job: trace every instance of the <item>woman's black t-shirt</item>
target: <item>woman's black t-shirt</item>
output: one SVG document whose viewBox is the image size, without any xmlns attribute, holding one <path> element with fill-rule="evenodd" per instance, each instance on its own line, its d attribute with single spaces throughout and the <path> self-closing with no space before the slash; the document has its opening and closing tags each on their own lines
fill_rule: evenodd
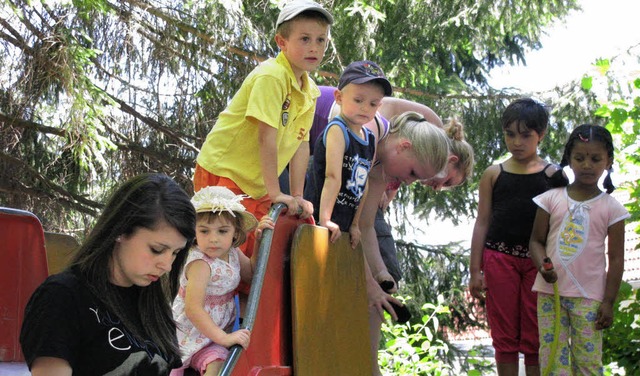
<svg viewBox="0 0 640 376">
<path fill-rule="evenodd" d="M 150 339 L 136 339 L 119 319 L 94 296 L 73 271 L 67 271 L 51 276 L 35 291 L 26 307 L 20 340 L 25 359 L 30 368 L 37 357 L 53 357 L 67 360 L 71 366 L 75 375 L 168 375 L 171 369 L 181 364 L 179 359 L 168 359 Z M 119 288 L 125 310 L 137 312 L 137 303 L 140 287 L 133 286 L 129 288 Z"/>
</svg>

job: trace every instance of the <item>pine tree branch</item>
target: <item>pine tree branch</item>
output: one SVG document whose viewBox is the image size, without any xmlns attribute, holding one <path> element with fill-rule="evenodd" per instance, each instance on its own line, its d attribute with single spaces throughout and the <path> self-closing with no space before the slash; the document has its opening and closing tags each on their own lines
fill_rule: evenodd
<svg viewBox="0 0 640 376">
<path fill-rule="evenodd" d="M 95 216 L 97 213 L 96 209 L 103 207 L 100 203 L 70 192 L 49 179 L 38 172 L 29 165 L 19 159 L 4 153 L 0 151 L 0 160 L 8 163 L 13 166 L 23 174 L 28 175 L 41 183 L 49 189 L 51 193 L 36 189 L 25 185 L 17 180 L 10 181 L 10 184 L 18 186 L 19 189 L 13 189 L 14 193 L 24 194 L 26 192 L 39 192 L 38 196 L 45 196 L 50 199 L 61 200 L 68 203 L 70 207 L 81 212 Z M 6 180 L 1 178 L 3 186 L 7 187 L 9 182 L 5 181 Z"/>
<path fill-rule="evenodd" d="M 124 112 L 143 122 L 148 125 L 152 128 L 156 130 L 169 136 L 179 144 L 194 152 L 199 153 L 199 149 L 179 136 L 178 134 L 169 128 L 163 125 L 158 121 L 150 117 L 146 116 L 142 114 L 137 111 L 132 107 L 125 102 L 114 96 L 106 92 L 104 93 L 120 105 L 120 109 Z"/>
<path fill-rule="evenodd" d="M 60 128 L 45 126 L 41 124 L 31 121 L 25 120 L 7 115 L 1 112 L 0 113 L 0 124 L 9 127 L 13 126 L 25 129 L 34 130 L 40 133 L 47 134 L 51 134 L 56 135 L 62 137 L 68 137 L 68 132 L 65 130 Z"/>
</svg>

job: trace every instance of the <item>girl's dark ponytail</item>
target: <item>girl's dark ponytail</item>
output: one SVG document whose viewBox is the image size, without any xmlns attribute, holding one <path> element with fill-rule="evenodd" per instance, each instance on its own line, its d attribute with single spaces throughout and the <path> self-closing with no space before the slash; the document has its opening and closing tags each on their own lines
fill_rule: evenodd
<svg viewBox="0 0 640 376">
<path fill-rule="evenodd" d="M 607 174 L 603 182 L 603 185 L 606 190 L 607 193 L 610 194 L 615 190 L 615 186 L 613 184 L 611 177 L 611 173 L 613 172 L 613 168 L 610 168 L 607 170 Z"/>
</svg>

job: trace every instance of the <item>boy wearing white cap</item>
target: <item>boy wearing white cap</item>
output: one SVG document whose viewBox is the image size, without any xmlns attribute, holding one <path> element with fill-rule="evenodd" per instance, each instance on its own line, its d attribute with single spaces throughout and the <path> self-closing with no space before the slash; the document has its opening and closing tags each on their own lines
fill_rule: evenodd
<svg viewBox="0 0 640 376">
<path fill-rule="evenodd" d="M 220 115 L 215 125 L 207 137 L 197 158 L 194 186 L 196 192 L 206 186 L 217 185 L 226 186 L 235 193 L 249 195 L 242 204 L 258 218 L 267 213 L 271 204 L 281 202 L 287 205 L 289 214 L 306 218 L 312 215 L 314 206 L 303 198 L 304 181 L 309 157 L 309 131 L 313 121 L 316 99 L 321 93 L 308 73 L 318 68 L 322 61 L 329 37 L 329 28 L 333 20 L 331 14 L 320 5 L 310 0 L 295 0 L 285 5 L 277 19 L 275 40 L 281 51 L 277 56 L 262 63 L 251 72 L 227 107 Z M 279 185 L 278 177 L 288 164 L 290 169 L 291 195 L 283 194 Z M 249 257 L 252 253 L 253 240 L 249 239 L 247 248 L 243 250 Z"/>
</svg>

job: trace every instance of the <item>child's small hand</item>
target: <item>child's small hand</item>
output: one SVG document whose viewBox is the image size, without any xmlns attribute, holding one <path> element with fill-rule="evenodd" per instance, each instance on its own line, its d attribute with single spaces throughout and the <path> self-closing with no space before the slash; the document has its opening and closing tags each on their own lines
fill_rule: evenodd
<svg viewBox="0 0 640 376">
<path fill-rule="evenodd" d="M 304 199 L 300 196 L 295 196 L 295 198 L 298 204 L 298 207 L 302 209 L 302 211 L 301 212 L 299 208 L 297 213 L 301 219 L 306 219 L 313 215 L 313 205 L 311 202 Z"/>
<path fill-rule="evenodd" d="M 595 324 L 595 329 L 600 330 L 608 328 L 613 324 L 613 308 L 611 303 L 602 302 L 598 309 Z"/>
<path fill-rule="evenodd" d="M 360 229 L 358 225 L 352 225 L 349 230 L 350 237 L 350 241 L 352 249 L 355 249 L 360 242 L 361 238 L 361 233 Z"/>
<path fill-rule="evenodd" d="M 305 219 L 309 217 L 313 214 L 313 205 L 310 201 L 305 200 L 300 196 L 293 197 L 289 195 L 281 194 L 274 199 L 274 203 L 280 202 L 285 204 L 287 207 L 287 215 L 292 216 L 298 216 L 302 219 Z"/>
<path fill-rule="evenodd" d="M 377 284 L 367 284 L 367 291 L 368 303 L 369 307 L 377 311 L 381 319 L 384 320 L 384 311 L 386 310 L 391 316 L 394 321 L 397 321 L 397 315 L 391 304 L 392 302 L 402 307 L 403 303 L 397 299 L 383 291 L 381 287 Z"/>
<path fill-rule="evenodd" d="M 335 223 L 331 221 L 325 221 L 327 222 L 322 222 L 319 224 L 323 227 L 326 227 L 330 232 L 330 242 L 333 243 L 338 239 L 340 238 L 341 234 L 341 232 L 339 226 Z"/>
<path fill-rule="evenodd" d="M 274 200 L 274 204 L 277 203 L 282 203 L 286 205 L 287 207 L 287 215 L 291 216 L 295 215 L 303 209 L 299 207 L 297 200 L 292 196 L 284 194 L 279 194 Z"/>
<path fill-rule="evenodd" d="M 236 331 L 228 334 L 227 334 L 224 340 L 220 345 L 228 348 L 234 345 L 239 345 L 243 347 L 243 349 L 247 349 L 249 345 L 250 341 L 250 331 L 246 329 L 240 329 Z"/>
<path fill-rule="evenodd" d="M 262 236 L 262 233 L 264 229 L 274 229 L 274 223 L 270 216 L 268 215 L 264 215 L 260 220 L 256 229 L 255 234 L 256 240 L 260 240 Z"/>
<path fill-rule="evenodd" d="M 474 273 L 472 272 L 470 276 L 469 289 L 470 294 L 475 298 L 484 301 L 485 295 L 486 286 L 484 281 L 484 277 L 482 273 Z"/>
<path fill-rule="evenodd" d="M 542 266 L 539 270 L 539 271 L 542 276 L 547 283 L 555 283 L 557 280 L 557 275 L 554 269 L 551 269 L 547 270 L 543 267 Z"/>
</svg>

